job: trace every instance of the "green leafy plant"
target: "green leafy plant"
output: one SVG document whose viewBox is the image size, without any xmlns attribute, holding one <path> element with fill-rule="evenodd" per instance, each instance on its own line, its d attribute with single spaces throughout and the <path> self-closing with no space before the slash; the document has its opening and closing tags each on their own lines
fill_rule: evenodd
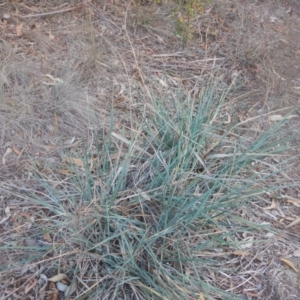
<svg viewBox="0 0 300 300">
<path fill-rule="evenodd" d="M 178 3 L 174 11 L 174 15 L 176 16 L 176 34 L 182 38 L 184 44 L 185 44 L 190 40 L 193 38 L 192 21 L 193 18 L 199 14 L 203 14 L 207 5 L 212 3 L 212 0 L 184 0 L 182 1 L 178 1 Z"/>
</svg>

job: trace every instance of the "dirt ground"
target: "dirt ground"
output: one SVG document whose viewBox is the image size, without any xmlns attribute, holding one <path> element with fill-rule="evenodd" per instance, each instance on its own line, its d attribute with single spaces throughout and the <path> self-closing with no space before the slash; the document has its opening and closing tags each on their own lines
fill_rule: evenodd
<svg viewBox="0 0 300 300">
<path fill-rule="evenodd" d="M 106 128 L 110 124 L 112 104 L 114 106 L 115 132 L 130 130 L 132 119 L 139 120 L 138 108 L 146 103 L 153 93 L 162 95 L 166 100 L 180 88 L 189 94 L 196 96 L 200 91 L 201 86 L 217 78 L 220 89 L 232 87 L 231 100 L 227 109 L 232 120 L 246 121 L 254 117 L 259 130 L 260 126 L 293 111 L 290 121 L 291 132 L 299 132 L 300 96 L 300 2 L 296 0 L 215 0 L 205 7 L 204 12 L 190 19 L 189 30 L 192 36 L 185 41 L 176 30 L 177 15 L 173 13 L 174 3 L 153 4 L 122 1 L 70 1 L 64 6 L 62 1 L 18 1 L 8 0 L 0 3 L 0 91 L 0 153 L 2 160 L 0 176 L 1 194 L 0 220 L 6 219 L 8 203 L 11 211 L 26 210 L 21 201 L 7 192 L 18 186 L 30 188 L 33 164 L 49 179 L 58 178 L 54 170 L 59 169 L 59 150 L 62 145 L 69 147 L 71 152 L 80 152 L 80 145 L 92 134 L 89 126 L 101 115 L 99 128 Z M 237 293 L 251 299 L 300 299 L 300 189 L 293 188 L 274 195 L 269 195 L 260 202 L 254 203 L 252 220 L 271 223 L 281 234 L 254 237 L 269 240 L 264 249 L 254 246 L 250 249 L 251 255 L 231 262 L 240 265 L 240 274 L 215 279 L 223 289 Z M 300 159 L 283 175 L 294 183 L 300 179 Z M 299 150 L 291 144 L 290 154 L 300 154 Z M 0 233 L 9 230 L 1 220 Z"/>
</svg>

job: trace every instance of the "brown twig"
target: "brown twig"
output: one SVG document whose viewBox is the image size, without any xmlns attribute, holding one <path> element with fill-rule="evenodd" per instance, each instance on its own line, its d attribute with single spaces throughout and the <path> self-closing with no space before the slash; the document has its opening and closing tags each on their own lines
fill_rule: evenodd
<svg viewBox="0 0 300 300">
<path fill-rule="evenodd" d="M 31 15 L 23 16 L 20 17 L 24 18 L 39 17 L 52 15 L 62 13 L 67 12 L 78 9 L 82 7 L 86 4 L 88 3 L 86 2 L 79 4 L 72 7 L 59 10 L 50 12 L 43 13 Z"/>
</svg>

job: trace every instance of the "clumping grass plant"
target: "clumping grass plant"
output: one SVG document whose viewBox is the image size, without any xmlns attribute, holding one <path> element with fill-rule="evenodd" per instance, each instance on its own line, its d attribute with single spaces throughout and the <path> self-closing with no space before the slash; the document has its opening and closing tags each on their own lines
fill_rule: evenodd
<svg viewBox="0 0 300 300">
<path fill-rule="evenodd" d="M 199 98 L 185 97 L 179 93 L 172 102 L 154 98 L 148 106 L 143 121 L 129 138 L 113 131 L 113 127 L 100 138 L 99 131 L 95 130 L 93 144 L 88 146 L 83 155 L 73 160 L 65 159 L 75 155 L 64 152 L 64 173 L 69 175 L 63 180 L 51 181 L 40 175 L 40 186 L 36 191 L 21 189 L 17 195 L 30 203 L 36 212 L 34 220 L 21 241 L 8 238 L 1 243 L 0 253 L 12 259 L 0 267 L 2 276 L 15 271 L 32 274 L 20 283 L 20 290 L 33 278 L 46 278 L 62 275 L 52 280 L 59 285 L 61 299 L 241 299 L 241 295 L 223 290 L 223 275 L 238 272 L 238 266 L 230 263 L 230 254 L 243 249 L 244 241 L 243 234 L 267 229 L 262 225 L 256 224 L 242 215 L 241 208 L 250 210 L 249 203 L 257 197 L 288 185 L 283 183 L 279 185 L 277 179 L 281 169 L 288 165 L 288 161 L 279 162 L 276 168 L 266 163 L 261 167 L 260 163 L 284 151 L 291 135 L 284 136 L 284 120 L 251 139 L 249 135 L 242 136 L 238 121 L 232 126 L 223 112 L 224 104 L 227 100 L 226 93 L 220 93 L 214 86 L 203 90 Z"/>
</svg>

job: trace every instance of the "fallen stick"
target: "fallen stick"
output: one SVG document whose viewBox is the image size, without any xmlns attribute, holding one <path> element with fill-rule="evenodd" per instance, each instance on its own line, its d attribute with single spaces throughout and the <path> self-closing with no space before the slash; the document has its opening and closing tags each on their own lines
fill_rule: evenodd
<svg viewBox="0 0 300 300">
<path fill-rule="evenodd" d="M 84 3 L 83 3 L 76 5 L 72 7 L 59 10 L 45 13 L 36 14 L 32 15 L 22 16 L 20 17 L 24 18 L 39 17 L 52 15 L 62 13 L 67 12 L 78 9 L 82 7 L 86 4 L 88 3 L 86 2 Z"/>
</svg>

